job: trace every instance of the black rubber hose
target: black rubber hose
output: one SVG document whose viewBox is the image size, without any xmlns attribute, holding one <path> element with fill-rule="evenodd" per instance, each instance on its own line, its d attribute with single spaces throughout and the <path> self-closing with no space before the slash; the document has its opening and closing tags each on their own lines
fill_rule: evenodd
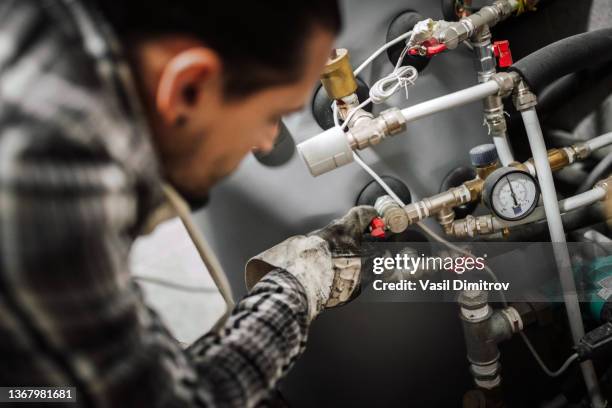
<svg viewBox="0 0 612 408">
<path fill-rule="evenodd" d="M 565 75 L 590 67 L 599 65 L 612 60 L 612 27 L 579 34 L 563 39 L 548 45 L 516 62 L 510 69 L 519 73 L 535 93 L 539 93 L 546 86 Z"/>
</svg>

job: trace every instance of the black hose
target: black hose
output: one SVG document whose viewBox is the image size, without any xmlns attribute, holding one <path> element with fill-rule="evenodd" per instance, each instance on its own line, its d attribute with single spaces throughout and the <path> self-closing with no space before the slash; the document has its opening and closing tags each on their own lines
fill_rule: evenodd
<svg viewBox="0 0 612 408">
<path fill-rule="evenodd" d="M 519 73 L 535 93 L 539 93 L 546 86 L 565 75 L 590 67 L 599 65 L 612 60 L 612 27 L 579 34 L 557 41 L 532 53 L 515 63 L 510 69 Z"/>
</svg>

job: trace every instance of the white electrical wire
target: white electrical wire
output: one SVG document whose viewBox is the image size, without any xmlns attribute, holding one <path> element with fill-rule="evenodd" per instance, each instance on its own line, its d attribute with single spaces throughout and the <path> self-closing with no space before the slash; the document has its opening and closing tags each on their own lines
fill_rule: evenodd
<svg viewBox="0 0 612 408">
<path fill-rule="evenodd" d="M 524 332 L 520 331 L 520 335 L 536 361 L 544 372 L 549 376 L 554 378 L 562 374 L 578 357 L 577 353 L 572 354 L 558 370 L 553 371 L 548 368 Z M 367 165 L 357 153 L 353 152 L 354 159 L 402 208 L 406 206 L 402 201 L 384 181 L 371 167 Z M 471 253 L 453 244 L 437 234 L 422 222 L 416 224 L 428 235 L 435 240 L 441 243 L 450 249 L 469 257 L 474 257 Z M 485 265 L 485 270 L 495 283 L 499 283 L 498 278 L 489 266 Z M 502 290 L 499 291 L 501 302 L 505 307 L 508 307 L 508 302 Z"/>
<path fill-rule="evenodd" d="M 192 220 L 189 206 L 172 186 L 164 183 L 163 186 L 163 192 L 168 202 L 176 212 L 184 226 L 196 249 L 221 295 L 226 305 L 225 313 L 219 318 L 213 327 L 212 331 L 217 331 L 225 322 L 231 313 L 235 305 L 233 298 L 232 290 L 227 277 L 221 265 L 207 241 L 195 225 Z"/>
<path fill-rule="evenodd" d="M 577 353 L 572 354 L 562 365 L 559 369 L 553 372 L 545 364 L 524 332 L 520 330 L 519 334 L 532 354 L 544 372 L 549 376 L 553 378 L 557 377 L 565 372 L 571 365 L 579 357 Z"/>
<path fill-rule="evenodd" d="M 374 83 L 370 90 L 370 99 L 375 104 L 380 104 L 396 93 L 400 88 L 404 88 L 406 92 L 406 99 L 408 99 L 408 86 L 414 85 L 415 82 L 418 76 L 418 71 L 412 66 L 408 65 L 396 68 L 393 72 Z"/>
<path fill-rule="evenodd" d="M 376 51 L 367 58 L 358 68 L 354 70 L 354 75 L 357 76 L 364 69 L 375 59 L 382 53 L 389 48 L 394 45 L 402 41 L 403 40 L 407 39 L 412 35 L 412 31 L 403 34 L 388 42 L 382 46 Z"/>
<path fill-rule="evenodd" d="M 355 114 L 370 103 L 378 104 L 382 103 L 396 93 L 400 88 L 404 88 L 406 93 L 406 99 L 408 99 L 408 86 L 413 85 L 418 77 L 418 71 L 413 66 L 402 66 L 402 62 L 409 49 L 407 44 L 403 49 L 392 72 L 376 81 L 370 90 L 369 97 L 354 108 L 349 111 L 344 121 L 343 128 L 347 126 Z M 385 50 L 394 45 L 411 36 L 412 30 L 397 37 L 393 40 L 385 44 L 376 51 L 369 57 L 354 71 L 355 77 L 369 64 Z M 338 115 L 337 101 L 333 100 L 332 105 L 333 117 L 335 126 L 340 126 Z"/>
</svg>

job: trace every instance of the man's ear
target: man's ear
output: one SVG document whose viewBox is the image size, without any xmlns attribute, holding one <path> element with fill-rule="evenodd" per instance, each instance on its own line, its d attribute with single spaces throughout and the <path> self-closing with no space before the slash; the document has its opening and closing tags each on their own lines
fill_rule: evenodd
<svg viewBox="0 0 612 408">
<path fill-rule="evenodd" d="M 156 102 L 158 111 L 169 124 L 175 124 L 195 102 L 201 82 L 219 75 L 221 67 L 220 59 L 217 53 L 207 48 L 199 47 L 185 50 L 176 55 L 167 63 L 162 72 L 157 89 Z"/>
</svg>

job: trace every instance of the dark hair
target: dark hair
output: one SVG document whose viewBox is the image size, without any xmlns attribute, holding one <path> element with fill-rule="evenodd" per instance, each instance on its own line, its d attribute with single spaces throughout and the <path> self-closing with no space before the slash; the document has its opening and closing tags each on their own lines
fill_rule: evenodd
<svg viewBox="0 0 612 408">
<path fill-rule="evenodd" d="M 224 66 L 225 92 L 228 98 L 244 96 L 265 87 L 289 83 L 298 79 L 302 73 L 307 40 L 316 26 L 337 34 L 341 28 L 341 20 L 337 0 L 279 0 L 241 1 L 219 0 L 215 1 L 195 0 L 95 0 L 100 9 L 120 37 L 125 39 L 131 35 L 188 34 L 199 39 L 218 53 Z"/>
</svg>

